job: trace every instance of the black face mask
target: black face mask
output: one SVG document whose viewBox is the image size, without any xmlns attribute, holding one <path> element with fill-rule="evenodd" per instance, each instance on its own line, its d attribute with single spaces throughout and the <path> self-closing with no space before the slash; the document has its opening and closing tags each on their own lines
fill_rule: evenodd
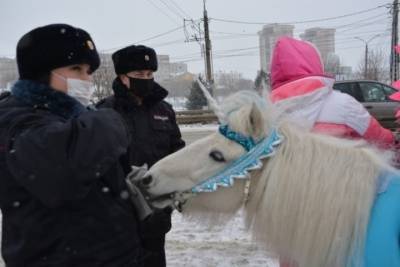
<svg viewBox="0 0 400 267">
<path fill-rule="evenodd" d="M 154 79 L 143 79 L 133 78 L 128 76 L 130 81 L 130 90 L 137 96 L 144 99 L 150 95 L 151 95 L 153 90 L 154 84 Z"/>
</svg>

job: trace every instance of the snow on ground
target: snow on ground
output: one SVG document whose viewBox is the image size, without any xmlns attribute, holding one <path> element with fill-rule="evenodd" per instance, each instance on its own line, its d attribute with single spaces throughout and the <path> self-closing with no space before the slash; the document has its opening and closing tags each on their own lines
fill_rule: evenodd
<svg viewBox="0 0 400 267">
<path fill-rule="evenodd" d="M 166 246 L 167 266 L 170 267 L 252 267 L 278 267 L 277 261 L 269 256 L 265 251 L 255 245 L 250 236 L 244 228 L 243 218 L 241 212 L 225 225 L 216 226 L 209 228 L 197 222 L 185 220 L 178 212 L 174 212 L 172 224 L 172 229 L 167 236 Z M 218 124 L 212 124 L 204 125 L 198 124 L 190 125 L 179 125 L 186 143 L 190 143 L 211 133 L 217 130 Z M 5 266 L 0 257 L 0 267 Z M 0 227 L 1 225 L 1 213 L 0 215 Z"/>
<path fill-rule="evenodd" d="M 170 267 L 265 267 L 278 267 L 277 261 L 273 259 L 266 253 L 252 242 L 249 234 L 245 231 L 243 222 L 240 214 L 235 217 L 226 225 L 216 226 L 209 228 L 197 222 L 186 220 L 179 213 L 175 211 L 172 220 L 172 230 L 167 234 L 166 248 L 167 266 Z M 0 259 L 0 267 L 5 267 L 4 262 Z M 0 216 L 0 224 L 1 222 L 1 214 Z"/>
<path fill-rule="evenodd" d="M 182 124 L 178 126 L 180 127 L 181 132 L 198 132 L 211 131 L 215 131 L 217 130 L 219 125 L 217 124 Z"/>
<path fill-rule="evenodd" d="M 244 228 L 243 217 L 239 214 L 225 225 L 215 226 L 211 228 L 202 225 L 198 222 L 187 220 L 178 213 L 174 212 L 172 223 L 172 230 L 167 234 L 166 253 L 168 266 L 179 267 L 243 267 L 278 267 L 277 261 L 269 256 L 265 251 L 255 245 L 250 236 Z"/>
<path fill-rule="evenodd" d="M 216 124 L 205 124 L 207 125 L 199 124 L 189 124 L 187 125 L 179 125 L 180 131 L 181 129 L 182 136 L 185 141 L 187 145 L 199 139 L 204 137 L 217 131 L 218 125 Z"/>
</svg>

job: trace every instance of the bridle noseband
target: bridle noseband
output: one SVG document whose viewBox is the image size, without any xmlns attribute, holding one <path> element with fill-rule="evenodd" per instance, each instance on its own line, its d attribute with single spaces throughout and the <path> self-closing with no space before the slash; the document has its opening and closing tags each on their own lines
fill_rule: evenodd
<svg viewBox="0 0 400 267">
<path fill-rule="evenodd" d="M 260 169 L 263 165 L 261 159 L 273 156 L 275 153 L 277 146 L 282 142 L 283 138 L 277 131 L 276 129 L 272 129 L 266 137 L 257 142 L 251 137 L 244 136 L 244 135 L 230 129 L 228 125 L 224 124 L 219 127 L 219 132 L 225 137 L 241 145 L 247 152 L 227 166 L 221 171 L 213 175 L 204 181 L 196 185 L 188 191 L 175 193 L 171 195 L 175 208 L 180 209 L 182 205 L 182 201 L 202 192 L 215 192 L 220 187 L 229 187 L 233 186 L 236 179 L 246 179 L 247 183 L 244 196 L 244 201 L 247 201 L 250 183 L 250 176 L 249 172 L 256 169 Z"/>
</svg>

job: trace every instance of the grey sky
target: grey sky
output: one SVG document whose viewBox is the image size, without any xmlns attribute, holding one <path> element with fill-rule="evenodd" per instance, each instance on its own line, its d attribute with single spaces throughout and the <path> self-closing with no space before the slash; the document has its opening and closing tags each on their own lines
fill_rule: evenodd
<svg viewBox="0 0 400 267">
<path fill-rule="evenodd" d="M 183 25 L 183 17 L 197 19 L 202 17 L 203 0 L 70 0 L 66 1 L 56 0 L 0 0 L 0 56 L 14 57 L 16 43 L 23 34 L 35 27 L 51 23 L 67 23 L 83 28 L 91 34 L 99 50 L 112 51 L 116 49 L 174 29 Z M 254 22 L 289 22 L 334 17 L 372 8 L 389 3 L 384 0 L 320 0 L 280 0 L 276 1 L 250 0 L 207 0 L 208 17 L 213 18 Z M 305 29 L 312 27 L 329 27 L 342 26 L 337 30 L 336 41 L 336 52 L 344 64 L 356 67 L 363 56 L 365 44 L 353 38 L 357 36 L 364 39 L 368 39 L 376 34 L 384 34 L 370 42 L 370 49 L 378 48 L 389 52 L 390 38 L 390 19 L 387 8 L 379 8 L 369 12 L 334 20 L 313 23 L 295 24 L 295 37 Z M 214 55 L 214 70 L 235 71 L 241 72 L 247 77 L 253 79 L 259 67 L 258 37 L 256 33 L 261 29 L 263 25 L 227 23 L 211 20 L 210 25 Z M 183 29 L 179 29 L 168 34 L 142 43 L 154 47 L 159 54 L 169 54 L 174 61 L 187 61 L 190 72 L 197 73 L 203 71 L 204 64 L 201 58 L 199 44 L 195 42 L 184 42 L 185 38 Z M 183 10 L 186 14 L 178 16 Z"/>
</svg>

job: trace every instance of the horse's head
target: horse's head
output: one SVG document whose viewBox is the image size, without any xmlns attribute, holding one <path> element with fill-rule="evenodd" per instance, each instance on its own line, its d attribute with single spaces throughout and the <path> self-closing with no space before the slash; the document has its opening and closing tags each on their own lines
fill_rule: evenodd
<svg viewBox="0 0 400 267">
<path fill-rule="evenodd" d="M 234 161 L 247 152 L 245 146 L 226 137 L 219 131 L 206 137 L 159 161 L 150 169 L 142 181 L 143 185 L 152 197 L 162 196 L 171 193 L 189 191 L 194 187 L 225 168 Z M 226 99 L 224 103 L 221 107 L 224 114 L 226 115 L 224 124 L 233 132 L 237 133 L 241 136 L 252 140 L 256 142 L 265 137 L 267 130 L 267 121 L 268 121 L 265 102 L 255 93 L 247 91 L 243 91 L 235 94 Z M 240 202 L 243 192 L 243 181 L 237 181 L 233 187 L 227 188 L 219 188 L 218 192 L 222 191 L 226 199 L 227 194 L 235 194 L 238 203 L 223 203 L 231 209 L 232 205 L 237 206 Z M 212 196 L 217 194 L 207 194 L 207 202 L 212 202 Z M 195 198 L 201 198 L 201 194 Z"/>
<path fill-rule="evenodd" d="M 140 181 L 159 208 L 171 202 L 158 202 L 167 195 L 177 192 L 205 192 L 197 189 L 217 184 L 212 181 L 220 181 L 223 186 L 208 193 L 201 193 L 190 199 L 186 206 L 188 211 L 192 213 L 202 212 L 198 218 L 218 219 L 222 215 L 231 215 L 242 205 L 245 188 L 245 179 L 236 179 L 233 185 L 229 181 L 213 179 L 223 177 L 235 177 L 261 165 L 252 160 L 264 158 L 275 153 L 273 158 L 264 163 L 260 172 L 251 174 L 250 198 L 245 208 L 246 220 L 252 231 L 255 239 L 263 244 L 272 252 L 295 261 L 300 266 L 347 266 L 357 262 L 363 246 L 368 223 L 369 213 L 376 195 L 377 176 L 389 169 L 374 150 L 362 146 L 357 142 L 314 134 L 303 128 L 295 127 L 290 120 L 284 121 L 285 112 L 296 107 L 296 101 L 285 104 L 282 111 L 275 106 L 268 105 L 257 93 L 240 92 L 226 99 L 222 106 L 221 117 L 222 124 L 218 132 L 198 141 L 158 162 L 146 174 Z M 273 144 L 280 143 L 280 135 L 284 140 L 275 151 Z M 245 172 L 240 170 L 244 166 Z"/>
</svg>

